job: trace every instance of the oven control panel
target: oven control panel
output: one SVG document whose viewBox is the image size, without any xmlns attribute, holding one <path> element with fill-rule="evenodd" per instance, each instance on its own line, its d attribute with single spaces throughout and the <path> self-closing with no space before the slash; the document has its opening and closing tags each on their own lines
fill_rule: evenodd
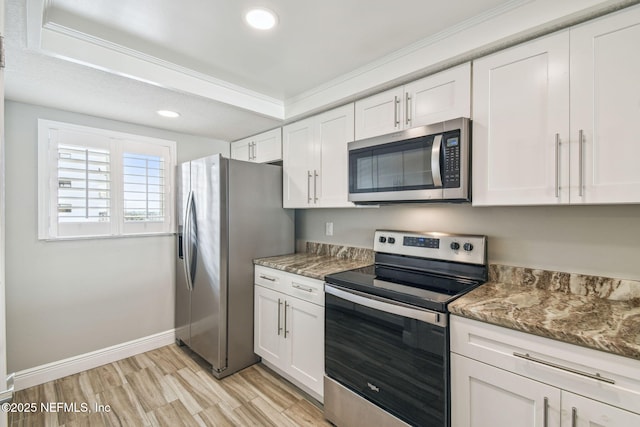
<svg viewBox="0 0 640 427">
<path fill-rule="evenodd" d="M 466 235 L 431 232 L 411 232 L 387 230 L 377 230 L 375 234 L 374 251 L 379 252 L 449 261 L 476 264 L 486 264 L 486 236 L 476 235 Z"/>
</svg>

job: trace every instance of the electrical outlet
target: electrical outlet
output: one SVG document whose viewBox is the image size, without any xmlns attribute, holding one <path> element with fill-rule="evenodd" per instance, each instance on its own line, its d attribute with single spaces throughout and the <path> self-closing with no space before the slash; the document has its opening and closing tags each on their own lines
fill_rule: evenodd
<svg viewBox="0 0 640 427">
<path fill-rule="evenodd" d="M 325 225 L 325 235 L 328 236 L 333 236 L 333 222 L 326 222 Z"/>
</svg>

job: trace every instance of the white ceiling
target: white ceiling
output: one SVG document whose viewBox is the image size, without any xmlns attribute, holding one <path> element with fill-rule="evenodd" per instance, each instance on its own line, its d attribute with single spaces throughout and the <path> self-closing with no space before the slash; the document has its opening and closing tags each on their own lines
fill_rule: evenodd
<svg viewBox="0 0 640 427">
<path fill-rule="evenodd" d="M 233 140 L 278 126 L 283 122 L 287 100 L 303 96 L 344 75 L 356 73 L 370 64 L 391 56 L 399 50 L 446 32 L 448 28 L 464 26 L 498 10 L 523 4 L 526 0 L 396 0 L 332 0 L 310 1 L 273 0 L 93 0 L 6 0 L 6 97 L 10 99 L 225 140 Z M 278 14 L 279 26 L 270 33 L 249 29 L 243 22 L 243 12 L 252 6 L 268 7 Z M 177 120 L 161 119 L 154 114 L 157 109 L 174 109 L 183 115 Z"/>
</svg>

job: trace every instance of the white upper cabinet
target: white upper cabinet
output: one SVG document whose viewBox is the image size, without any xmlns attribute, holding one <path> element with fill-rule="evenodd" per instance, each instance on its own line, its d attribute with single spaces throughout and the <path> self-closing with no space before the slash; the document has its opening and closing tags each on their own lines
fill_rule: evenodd
<svg viewBox="0 0 640 427">
<path fill-rule="evenodd" d="M 472 155 L 473 192 L 472 199 L 474 205 L 549 204 L 568 202 L 567 182 L 569 177 L 568 160 L 569 146 L 564 141 L 569 135 L 569 32 L 563 32 L 514 47 L 474 62 L 473 128 Z M 566 162 L 567 166 L 560 168 L 560 161 Z"/>
<path fill-rule="evenodd" d="M 640 7 L 634 7 L 492 55 L 474 62 L 473 98 L 473 205 L 524 205 L 626 203 L 640 203 L 640 169 L 635 164 L 640 155 L 640 119 L 640 51 L 636 46 L 640 37 Z"/>
<path fill-rule="evenodd" d="M 635 7 L 571 29 L 571 36 L 571 132 L 572 150 L 578 153 L 571 156 L 571 203 L 640 203 L 640 168 L 638 162 L 640 153 L 640 7 Z M 578 139 L 581 133 L 582 141 Z"/>
<path fill-rule="evenodd" d="M 348 201 L 348 158 L 347 143 L 353 141 L 354 128 L 353 103 L 304 120 L 283 127 L 283 207 L 288 208 L 334 207 L 347 207 L 354 205 Z"/>
<path fill-rule="evenodd" d="M 355 140 L 381 135 L 408 128 L 434 123 L 459 117 L 470 117 L 470 89 L 471 75 L 470 64 L 466 63 L 448 70 L 372 96 L 355 102 Z"/>
<path fill-rule="evenodd" d="M 282 134 L 281 127 L 270 131 L 231 143 L 231 158 L 234 159 L 259 163 L 268 163 L 282 160 Z"/>
</svg>

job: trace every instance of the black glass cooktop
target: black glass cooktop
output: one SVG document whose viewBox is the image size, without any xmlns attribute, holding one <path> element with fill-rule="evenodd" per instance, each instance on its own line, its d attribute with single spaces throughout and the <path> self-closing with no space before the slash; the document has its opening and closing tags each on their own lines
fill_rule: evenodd
<svg viewBox="0 0 640 427">
<path fill-rule="evenodd" d="M 324 279 L 327 283 L 382 297 L 441 312 L 447 312 L 446 305 L 451 301 L 482 283 L 481 281 L 455 278 L 417 271 L 396 268 L 387 266 L 370 265 L 365 267 L 327 275 Z"/>
</svg>

